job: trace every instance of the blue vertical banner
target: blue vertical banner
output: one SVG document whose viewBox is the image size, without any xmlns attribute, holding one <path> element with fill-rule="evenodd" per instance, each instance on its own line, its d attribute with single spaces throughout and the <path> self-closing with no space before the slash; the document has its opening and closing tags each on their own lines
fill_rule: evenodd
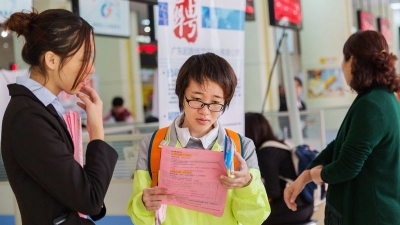
<svg viewBox="0 0 400 225">
<path fill-rule="evenodd" d="M 171 124 L 174 118 L 180 114 L 178 98 L 175 93 L 175 84 L 178 72 L 182 64 L 192 55 L 212 52 L 224 58 L 231 64 L 238 78 L 238 84 L 229 108 L 224 113 L 219 120 L 223 126 L 227 127 L 242 133 L 244 132 L 244 78 L 244 34 L 245 10 L 246 0 L 158 0 L 158 20 L 156 23 L 158 26 L 158 85 L 154 88 L 158 88 L 159 120 L 161 127 Z"/>
</svg>

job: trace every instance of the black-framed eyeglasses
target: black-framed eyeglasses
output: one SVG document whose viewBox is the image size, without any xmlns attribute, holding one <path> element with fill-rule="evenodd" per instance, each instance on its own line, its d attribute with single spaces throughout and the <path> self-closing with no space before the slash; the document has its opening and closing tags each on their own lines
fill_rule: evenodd
<svg viewBox="0 0 400 225">
<path fill-rule="evenodd" d="M 225 106 L 225 105 L 217 103 L 205 103 L 199 100 L 189 100 L 185 94 L 185 99 L 190 107 L 194 109 L 200 109 L 204 107 L 206 105 L 210 111 L 215 112 L 219 112 L 223 110 Z"/>
</svg>

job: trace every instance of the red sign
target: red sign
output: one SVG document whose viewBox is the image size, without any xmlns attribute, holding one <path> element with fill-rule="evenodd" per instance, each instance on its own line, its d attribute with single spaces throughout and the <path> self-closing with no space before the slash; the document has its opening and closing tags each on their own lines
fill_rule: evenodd
<svg viewBox="0 0 400 225">
<path fill-rule="evenodd" d="M 392 35 L 389 20 L 382 18 L 378 18 L 378 29 L 380 33 L 384 36 L 388 44 L 391 45 L 392 43 Z"/>
<path fill-rule="evenodd" d="M 197 20 L 198 16 L 197 13 L 195 0 L 177 0 L 174 10 L 174 27 L 175 25 L 174 32 L 175 36 L 179 38 L 185 38 L 189 42 L 195 42 L 197 38 L 198 32 L 198 25 Z"/>
<path fill-rule="evenodd" d="M 368 30 L 375 30 L 374 15 L 371 13 L 364 11 L 358 11 L 358 19 L 359 29 L 363 31 Z"/>
<path fill-rule="evenodd" d="M 16 63 L 11 63 L 10 65 L 10 69 L 11 71 L 15 71 L 18 70 L 18 67 Z"/>
<path fill-rule="evenodd" d="M 156 53 L 157 49 L 157 45 L 153 44 L 141 44 L 143 45 L 138 45 L 137 47 L 137 51 L 140 53 L 146 52 L 144 53 L 148 54 L 152 54 Z"/>
<path fill-rule="evenodd" d="M 274 5 L 275 19 L 279 21 L 284 19 L 287 20 L 292 23 L 296 24 L 300 24 L 302 20 L 301 9 L 299 0 L 274 0 Z"/>
</svg>

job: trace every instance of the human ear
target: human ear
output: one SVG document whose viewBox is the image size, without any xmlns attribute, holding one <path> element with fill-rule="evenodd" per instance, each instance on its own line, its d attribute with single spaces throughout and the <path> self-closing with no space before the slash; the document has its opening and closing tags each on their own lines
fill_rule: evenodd
<svg viewBox="0 0 400 225">
<path fill-rule="evenodd" d="M 44 60 L 46 67 L 50 69 L 50 70 L 54 70 L 58 69 L 59 64 L 60 60 L 60 57 L 53 52 L 51 51 L 47 51 L 44 55 Z"/>
</svg>

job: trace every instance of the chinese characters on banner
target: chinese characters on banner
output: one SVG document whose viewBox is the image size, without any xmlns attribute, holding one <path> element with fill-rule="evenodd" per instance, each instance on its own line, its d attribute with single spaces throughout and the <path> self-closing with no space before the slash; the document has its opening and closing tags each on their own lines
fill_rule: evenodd
<svg viewBox="0 0 400 225">
<path fill-rule="evenodd" d="M 160 127 L 171 124 L 174 118 L 180 114 L 178 103 L 178 99 L 175 93 L 175 82 L 181 65 L 192 55 L 212 52 L 226 59 L 234 69 L 238 79 L 238 85 L 234 97 L 231 102 L 230 106 L 221 117 L 219 121 L 222 125 L 240 132 L 244 131 L 243 121 L 244 105 L 244 81 L 243 77 L 244 73 L 244 39 L 245 5 L 246 1 L 242 0 L 164 0 L 158 2 L 158 88 L 159 106 L 159 119 Z"/>
<path fill-rule="evenodd" d="M 197 35 L 197 12 L 195 7 L 194 0 L 188 0 L 186 1 L 177 1 L 174 8 L 174 32 L 176 37 L 185 39 L 189 42 L 193 43 L 196 41 Z"/>
</svg>

